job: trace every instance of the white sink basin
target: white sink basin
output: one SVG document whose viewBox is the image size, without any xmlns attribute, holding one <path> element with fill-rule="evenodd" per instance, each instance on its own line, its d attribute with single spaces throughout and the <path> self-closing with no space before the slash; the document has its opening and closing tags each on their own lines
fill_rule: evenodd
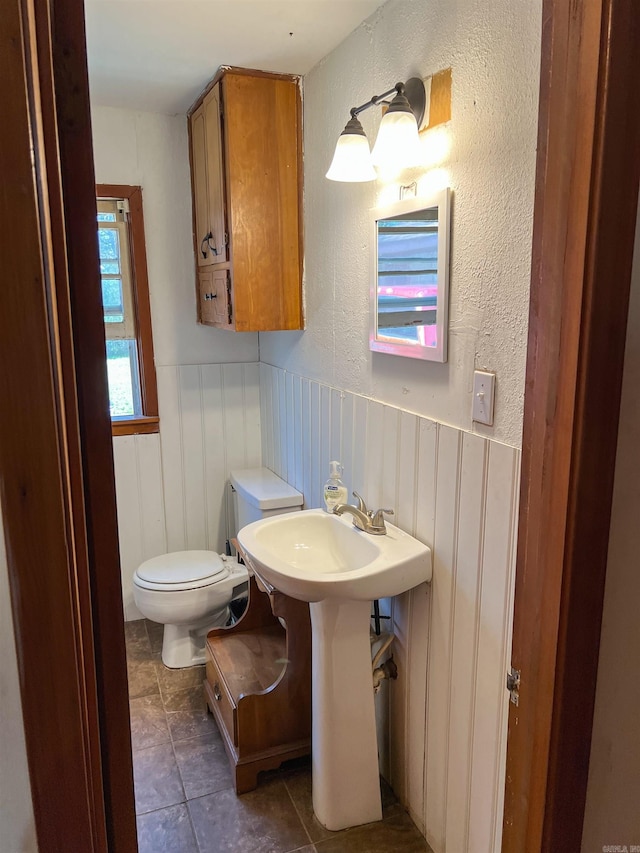
<svg viewBox="0 0 640 853">
<path fill-rule="evenodd" d="M 391 524 L 387 524 L 387 535 L 375 536 L 354 528 L 350 515 L 337 516 L 318 509 L 283 514 L 252 523 L 239 531 L 238 538 L 249 559 L 249 565 L 277 589 L 291 597 L 310 602 L 333 598 L 368 601 L 400 594 L 431 578 L 431 553 L 428 547 Z"/>
<path fill-rule="evenodd" d="M 312 629 L 312 765 L 314 813 L 322 825 L 333 831 L 382 819 L 380 794 L 370 638 L 371 600 L 397 595 L 431 579 L 431 549 L 392 525 L 387 525 L 388 534 L 377 536 L 353 528 L 350 515 L 334 516 L 322 510 L 307 510 L 266 518 L 244 527 L 237 535 L 250 569 L 280 592 L 309 603 Z"/>
</svg>

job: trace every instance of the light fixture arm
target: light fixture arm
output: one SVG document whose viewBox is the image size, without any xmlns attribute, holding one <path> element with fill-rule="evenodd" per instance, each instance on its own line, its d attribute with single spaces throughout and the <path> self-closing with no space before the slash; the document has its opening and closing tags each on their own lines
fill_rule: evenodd
<svg viewBox="0 0 640 853">
<path fill-rule="evenodd" d="M 374 95 L 369 101 L 357 107 L 352 108 L 350 111 L 351 116 L 354 117 L 376 104 L 383 102 L 383 99 L 394 93 L 404 93 L 404 84 L 400 81 L 391 89 L 378 95 Z"/>
<path fill-rule="evenodd" d="M 412 112 L 414 113 L 419 129 L 425 114 L 426 104 L 426 92 L 423 80 L 417 77 L 407 79 L 406 83 L 399 82 L 392 88 L 378 95 L 374 95 L 370 100 L 360 106 L 354 107 L 350 110 L 351 117 L 355 118 L 362 112 L 377 104 L 385 103 L 385 99 L 392 95 L 406 97 Z"/>
</svg>

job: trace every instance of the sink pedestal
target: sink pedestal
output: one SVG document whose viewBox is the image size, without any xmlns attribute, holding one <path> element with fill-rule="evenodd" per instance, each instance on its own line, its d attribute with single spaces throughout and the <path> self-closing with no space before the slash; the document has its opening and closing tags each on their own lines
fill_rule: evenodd
<svg viewBox="0 0 640 853">
<path fill-rule="evenodd" d="M 371 658 L 370 630 L 371 602 L 331 598 L 310 604 L 312 632 L 312 779 L 314 812 L 321 824 L 329 830 L 336 830 L 380 820 L 382 816 Z"/>
</svg>

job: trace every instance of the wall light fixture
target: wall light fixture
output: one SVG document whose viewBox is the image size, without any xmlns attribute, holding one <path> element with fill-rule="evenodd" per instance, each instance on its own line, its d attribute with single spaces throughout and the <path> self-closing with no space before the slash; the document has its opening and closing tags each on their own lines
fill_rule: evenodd
<svg viewBox="0 0 640 853">
<path fill-rule="evenodd" d="M 399 82 L 391 89 L 379 95 L 375 95 L 366 103 L 350 110 L 351 117 L 338 139 L 333 159 L 326 176 L 330 180 L 348 182 L 361 182 L 375 180 L 377 176 L 374 167 L 402 169 L 417 165 L 420 161 L 419 129 L 425 113 L 426 93 L 423 81 L 419 78 L 411 78 L 404 83 Z M 382 119 L 374 147 L 372 151 L 361 123 L 357 117 L 362 112 L 377 104 L 388 104 L 388 108 Z M 392 101 L 384 100 L 393 95 Z"/>
</svg>

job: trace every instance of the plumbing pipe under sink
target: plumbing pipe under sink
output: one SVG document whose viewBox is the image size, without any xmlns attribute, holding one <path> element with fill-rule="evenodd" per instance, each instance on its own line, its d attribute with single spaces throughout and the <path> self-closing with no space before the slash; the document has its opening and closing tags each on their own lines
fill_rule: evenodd
<svg viewBox="0 0 640 853">
<path fill-rule="evenodd" d="M 381 659 L 384 654 L 390 647 L 395 637 L 392 633 L 379 636 L 372 633 L 370 637 L 372 646 L 384 636 L 384 640 L 372 660 L 372 669 L 374 694 L 378 693 L 382 682 L 386 679 L 397 679 L 397 667 L 393 659 L 393 655 L 385 661 L 382 665 L 378 666 Z"/>
</svg>

